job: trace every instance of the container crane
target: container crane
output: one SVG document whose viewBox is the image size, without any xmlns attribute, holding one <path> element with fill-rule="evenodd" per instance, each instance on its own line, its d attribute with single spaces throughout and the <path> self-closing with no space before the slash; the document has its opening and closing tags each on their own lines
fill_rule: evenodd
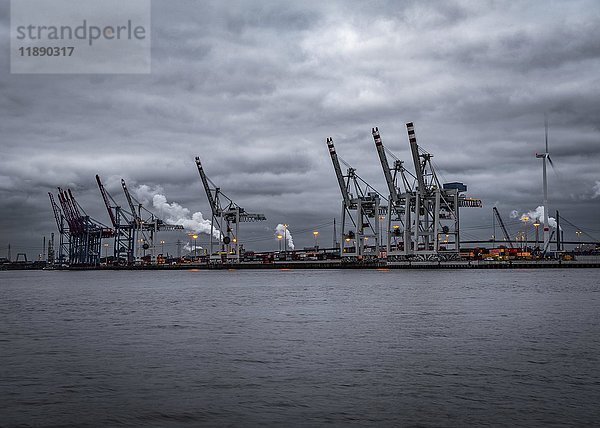
<svg viewBox="0 0 600 428">
<path fill-rule="evenodd" d="M 142 249 L 145 250 L 151 249 L 153 258 L 155 235 L 160 231 L 170 231 L 181 230 L 185 229 L 182 225 L 178 225 L 166 223 L 152 212 L 146 208 L 130 193 L 128 188 L 124 179 L 121 179 L 121 185 L 127 201 L 133 215 L 133 223 L 142 241 Z"/>
<path fill-rule="evenodd" d="M 399 159 L 384 146 L 379 130 L 376 126 L 372 130 L 372 134 L 382 168 L 389 193 L 389 207 L 386 218 L 387 225 L 386 232 L 386 253 L 388 260 L 396 258 L 403 254 L 405 242 L 409 241 L 405 225 L 406 205 L 407 198 L 409 198 L 412 191 L 408 176 L 415 178 L 410 172 L 405 169 L 403 161 Z M 390 168 L 386 153 L 387 151 L 394 160 L 394 165 Z"/>
<path fill-rule="evenodd" d="M 387 212 L 387 206 L 381 206 L 381 199 L 386 199 L 356 173 L 356 169 L 344 162 L 347 167 L 347 174 L 343 174 L 340 164 L 340 159 L 337 154 L 332 137 L 328 137 L 326 141 L 342 197 L 341 226 L 341 241 L 340 252 L 342 259 L 348 261 L 378 258 L 380 245 L 380 217 Z M 346 217 L 351 221 L 352 228 L 346 230 Z M 353 189 L 356 195 L 352 193 Z"/>
<path fill-rule="evenodd" d="M 68 262 L 70 266 L 97 266 L 100 260 L 100 256 L 102 239 L 113 238 L 114 232 L 112 229 L 98 222 L 87 215 L 83 209 L 77 202 L 70 189 L 64 190 L 58 187 L 58 199 L 64 215 L 64 218 L 68 225 Z M 65 232 L 64 225 L 61 220 L 63 228 L 59 227 L 59 231 Z M 53 203 L 53 210 L 57 204 Z M 51 197 L 51 203 L 55 199 Z"/>
<path fill-rule="evenodd" d="M 214 235 L 218 235 L 221 246 L 221 253 L 225 253 L 228 260 L 232 259 L 239 264 L 242 245 L 239 240 L 239 223 L 244 222 L 266 221 L 265 214 L 248 213 L 220 190 L 208 177 L 205 172 L 199 157 L 197 156 L 195 160 L 197 167 L 211 210 L 210 255 L 213 256 L 213 239 Z"/>
<path fill-rule="evenodd" d="M 416 186 L 405 202 L 405 215 L 406 237 L 404 249 L 405 254 L 424 260 L 450 260 L 459 258 L 460 241 L 459 207 L 482 207 L 481 200 L 463 196 L 468 187 L 461 182 L 440 183 L 431 159 L 433 155 L 423 150 L 419 147 L 413 122 L 407 122 L 406 126 L 411 154 L 415 168 Z"/>
<path fill-rule="evenodd" d="M 464 196 L 467 189 L 463 183 L 456 182 L 440 184 L 431 159 L 433 155 L 421 149 L 418 145 L 414 125 L 411 121 L 406 124 L 410 149 L 415 173 L 413 174 L 404 167 L 404 163 L 385 148 L 378 128 L 372 128 L 373 137 L 389 193 L 390 206 L 387 212 L 387 259 L 400 260 L 411 258 L 423 260 L 450 260 L 459 258 L 460 233 L 459 235 L 459 207 L 482 207 L 481 200 Z M 390 166 L 386 153 L 394 157 L 394 165 Z"/>
<path fill-rule="evenodd" d="M 134 215 L 121 207 L 109 193 L 105 188 L 101 180 L 99 175 L 96 175 L 96 181 L 113 227 L 115 231 L 114 250 L 115 264 L 132 265 L 135 261 L 134 249 L 135 247 L 136 225 Z"/>
<path fill-rule="evenodd" d="M 514 248 L 513 243 L 501 216 L 497 208 L 494 205 L 493 210 L 494 214 L 500 225 L 503 232 L 504 238 L 510 247 L 510 248 Z"/>
<path fill-rule="evenodd" d="M 69 231 L 68 224 L 65 224 L 66 220 L 60 208 L 57 204 L 55 200 L 54 196 L 50 191 L 48 193 L 59 234 L 59 254 L 58 259 L 60 264 L 64 264 L 66 262 L 65 258 L 69 255 Z"/>
</svg>

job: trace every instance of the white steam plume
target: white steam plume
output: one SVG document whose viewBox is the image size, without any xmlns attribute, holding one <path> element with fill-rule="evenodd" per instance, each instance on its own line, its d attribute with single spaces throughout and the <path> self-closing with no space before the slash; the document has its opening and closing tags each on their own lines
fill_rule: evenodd
<svg viewBox="0 0 600 428">
<path fill-rule="evenodd" d="M 163 190 L 160 186 L 152 187 L 145 185 L 140 185 L 135 188 L 136 197 L 143 203 L 147 205 L 151 202 L 154 209 L 158 210 L 158 216 L 164 216 L 163 220 L 168 223 L 183 226 L 186 231 L 210 235 L 211 231 L 211 221 L 204 218 L 202 212 L 196 212 L 191 214 L 189 209 L 182 206 L 176 202 L 168 203 L 166 196 L 162 194 Z M 212 233 L 215 238 L 220 239 L 220 232 L 215 228 Z"/>
<path fill-rule="evenodd" d="M 134 189 L 135 197 L 143 204 L 147 206 L 152 202 L 154 195 L 159 194 L 163 194 L 164 192 L 163 188 L 160 186 L 153 187 L 143 184 L 135 187 Z"/>
<path fill-rule="evenodd" d="M 167 217 L 164 220 L 168 223 L 170 223 L 183 226 L 186 230 L 198 233 L 204 233 L 210 236 L 211 230 L 211 221 L 208 219 L 204 219 L 202 212 L 196 212 L 190 215 L 190 210 L 175 202 L 169 203 L 164 195 L 160 194 L 155 194 L 152 199 L 153 206 Z M 213 232 L 213 236 L 218 239 L 220 239 L 220 232 L 216 228 Z"/>
<path fill-rule="evenodd" d="M 592 189 L 594 193 L 592 196 L 592 198 L 596 198 L 600 197 L 600 181 L 596 181 L 596 182 Z"/>
<path fill-rule="evenodd" d="M 194 252 L 194 248 L 193 243 L 189 242 L 186 242 L 184 246 L 183 244 L 183 250 L 189 253 L 193 253 Z M 196 251 L 199 253 L 201 253 L 203 249 L 204 248 L 198 245 L 196 247 Z"/>
<path fill-rule="evenodd" d="M 284 237 L 286 239 L 287 243 L 287 247 L 292 250 L 295 248 L 292 236 L 290 232 L 289 227 L 287 227 L 282 224 L 278 224 L 276 228 L 275 229 L 275 236 L 280 235 Z"/>
<path fill-rule="evenodd" d="M 519 216 L 519 214 L 516 210 L 512 211 L 517 214 L 513 217 L 511 212 L 511 217 L 515 218 L 518 217 L 522 222 L 527 218 L 532 222 L 538 220 L 540 224 L 543 224 L 544 216 L 544 206 L 538 206 L 535 210 L 523 213 Z M 549 216 L 548 221 L 549 227 L 555 228 L 557 227 L 557 223 L 555 218 Z"/>
</svg>

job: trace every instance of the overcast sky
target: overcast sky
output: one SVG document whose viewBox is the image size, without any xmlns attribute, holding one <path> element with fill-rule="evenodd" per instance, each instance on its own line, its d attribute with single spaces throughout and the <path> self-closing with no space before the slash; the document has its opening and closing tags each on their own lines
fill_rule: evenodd
<svg viewBox="0 0 600 428">
<path fill-rule="evenodd" d="M 168 200 L 208 216 L 209 210 L 193 159 L 200 156 L 211 179 L 247 211 L 264 213 L 268 221 L 245 228 L 249 248 L 275 248 L 273 230 L 278 223 L 288 223 L 298 246 L 312 243 L 312 230 L 340 215 L 340 195 L 324 139 L 333 136 L 339 154 L 379 190 L 386 188 L 370 132 L 372 126 L 379 126 L 384 143 L 403 160 L 410 161 L 405 123 L 414 120 L 419 144 L 432 153 L 442 180 L 466 182 L 471 196 L 482 198 L 485 208 L 462 210 L 464 238 L 490 238 L 494 203 L 509 221 L 509 212 L 534 210 L 542 201 L 541 161 L 534 156 L 544 145 L 544 113 L 548 114 L 550 126 L 550 151 L 559 173 L 549 175 L 550 208 L 596 236 L 600 236 L 600 5 L 599 1 L 482 1 L 462 2 L 384 1 L 294 2 L 272 1 L 152 1 L 152 72 L 148 75 L 11 75 L 9 60 L 9 2 L 2 0 L 0 8 L 0 156 L 0 257 L 10 241 L 14 253 L 26 249 L 32 258 L 43 237 L 56 230 L 47 195 L 58 186 L 71 188 L 89 215 L 109 223 L 93 175 L 100 173 L 112 194 L 124 202 L 118 181 L 123 176 L 133 188 L 143 184 L 161 190 Z M 321 227 L 322 244 L 331 243 L 331 226 Z M 567 237 L 576 239 L 572 229 L 565 228 Z"/>
</svg>

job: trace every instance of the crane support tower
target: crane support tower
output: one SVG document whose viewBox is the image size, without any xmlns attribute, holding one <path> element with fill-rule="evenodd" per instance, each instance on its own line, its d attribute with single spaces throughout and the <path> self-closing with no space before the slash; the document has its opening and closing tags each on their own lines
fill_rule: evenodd
<svg viewBox="0 0 600 428">
<path fill-rule="evenodd" d="M 246 222 L 265 221 L 267 217 L 263 214 L 248 213 L 220 190 L 208 177 L 205 172 L 199 157 L 195 157 L 197 167 L 211 210 L 211 229 L 209 249 L 212 262 L 232 261 L 238 263 L 240 262 L 240 256 L 242 252 L 243 246 L 239 238 L 239 223 Z M 220 251 L 216 252 L 212 251 L 215 245 L 220 245 Z M 215 243 L 215 238 L 219 239 Z"/>
<path fill-rule="evenodd" d="M 64 215 L 60 208 L 57 204 L 55 200 L 54 196 L 50 191 L 48 193 L 59 234 L 58 260 L 59 265 L 66 265 L 68 262 L 69 248 L 70 236 L 68 224 Z"/>
<path fill-rule="evenodd" d="M 381 204 L 381 199 L 385 199 L 371 186 L 358 176 L 355 169 L 344 162 L 348 169 L 344 176 L 340 163 L 340 159 L 337 154 L 332 138 L 328 137 L 326 141 L 342 197 L 340 254 L 343 261 L 349 262 L 360 261 L 374 261 L 378 259 L 380 254 L 380 221 L 387 211 L 387 207 Z"/>
</svg>

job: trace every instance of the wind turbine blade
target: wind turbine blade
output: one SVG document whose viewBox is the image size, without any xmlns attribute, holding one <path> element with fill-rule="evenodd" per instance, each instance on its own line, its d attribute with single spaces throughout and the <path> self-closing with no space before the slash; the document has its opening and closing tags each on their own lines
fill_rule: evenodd
<svg viewBox="0 0 600 428">
<path fill-rule="evenodd" d="M 552 160 L 548 154 L 547 159 L 553 171 L 557 177 L 558 178 L 562 180 L 561 174 L 560 174 L 558 169 L 555 166 Z"/>
<path fill-rule="evenodd" d="M 548 153 L 548 118 L 546 113 L 545 116 L 545 153 Z"/>
</svg>

